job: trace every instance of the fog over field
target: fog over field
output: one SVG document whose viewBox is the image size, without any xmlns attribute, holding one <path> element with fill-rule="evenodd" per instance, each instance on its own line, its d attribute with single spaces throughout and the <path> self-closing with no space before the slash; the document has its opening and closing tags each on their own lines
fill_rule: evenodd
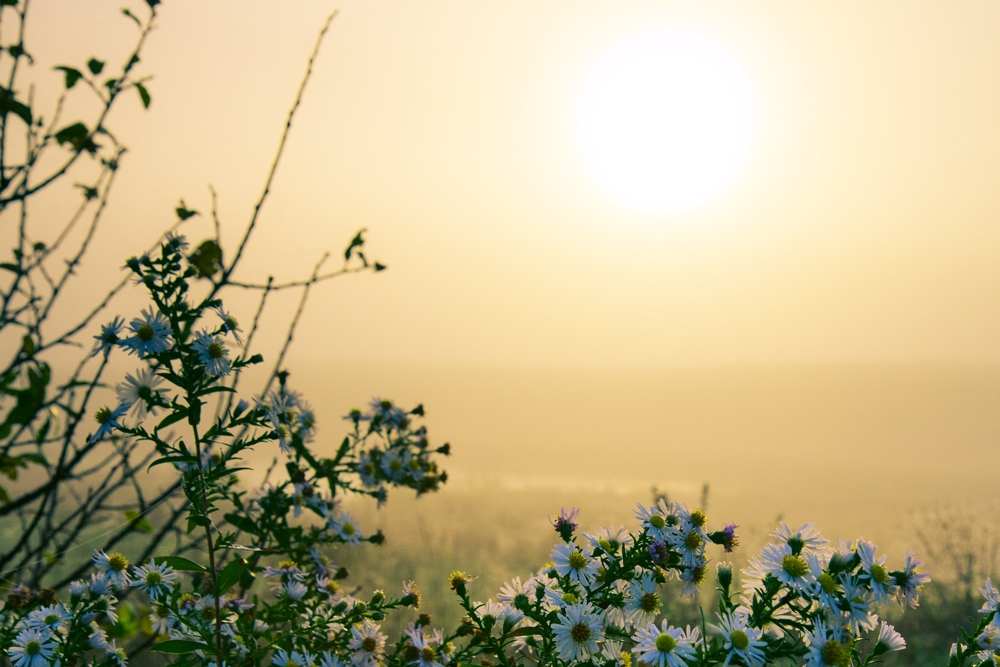
<svg viewBox="0 0 1000 667">
<path fill-rule="evenodd" d="M 1000 438 L 1000 368 L 959 366 L 810 366 L 677 369 L 641 372 L 399 367 L 336 364 L 312 365 L 292 361 L 290 385 L 303 392 L 318 410 L 321 442 L 338 443 L 346 424 L 338 416 L 377 395 L 391 398 L 404 407 L 423 402 L 432 445 L 450 441 L 453 454 L 448 461 L 449 481 L 441 493 L 490 504 L 497 518 L 525 509 L 517 496 L 545 498 L 532 515 L 517 518 L 529 525 L 559 511 L 559 506 L 593 506 L 593 496 L 616 499 L 601 520 L 628 523 L 635 501 L 648 499 L 654 485 L 692 506 L 698 503 L 703 483 L 711 485 L 709 514 L 714 523 L 734 522 L 748 528 L 781 514 L 789 523 L 818 522 L 829 536 L 893 538 L 914 510 L 952 506 L 977 508 L 995 498 L 997 443 Z"/>
</svg>

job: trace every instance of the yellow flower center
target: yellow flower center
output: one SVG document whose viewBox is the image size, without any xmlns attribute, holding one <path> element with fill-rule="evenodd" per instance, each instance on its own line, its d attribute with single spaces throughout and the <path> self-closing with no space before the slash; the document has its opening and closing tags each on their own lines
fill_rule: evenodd
<svg viewBox="0 0 1000 667">
<path fill-rule="evenodd" d="M 587 559 L 581 552 L 573 552 L 568 559 L 568 563 L 570 567 L 576 570 L 580 570 L 587 566 Z"/>
<path fill-rule="evenodd" d="M 884 567 L 877 563 L 873 563 L 871 567 L 871 576 L 874 581 L 880 585 L 885 584 L 888 578 L 888 574 Z"/>
<path fill-rule="evenodd" d="M 658 529 L 664 528 L 666 524 L 664 517 L 658 514 L 655 514 L 650 517 L 649 521 L 652 526 Z"/>
<path fill-rule="evenodd" d="M 788 555 L 783 558 L 782 565 L 782 569 L 793 578 L 802 578 L 809 570 L 808 564 L 801 556 Z"/>
<path fill-rule="evenodd" d="M 657 593 L 653 592 L 644 595 L 641 600 L 640 607 L 643 611 L 649 614 L 653 614 L 658 611 L 661 605 L 660 599 Z"/>
<path fill-rule="evenodd" d="M 655 643 L 657 650 L 664 653 L 671 652 L 676 646 L 676 641 L 669 633 L 662 633 L 656 638 Z"/>
<path fill-rule="evenodd" d="M 749 639 L 745 632 L 741 630 L 735 630 L 730 635 L 730 640 L 734 648 L 740 650 L 746 650 L 749 646 Z"/>
</svg>

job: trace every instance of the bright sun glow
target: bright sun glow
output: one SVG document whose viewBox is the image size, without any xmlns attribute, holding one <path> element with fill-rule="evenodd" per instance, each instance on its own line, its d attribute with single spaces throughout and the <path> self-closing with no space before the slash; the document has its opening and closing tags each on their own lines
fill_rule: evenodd
<svg viewBox="0 0 1000 667">
<path fill-rule="evenodd" d="M 700 36 L 677 30 L 662 30 L 641 35 L 611 51 L 597 66 L 584 85 L 578 127 L 583 154 L 597 181 L 619 200 L 635 208 L 656 211 L 675 211 L 695 206 L 710 199 L 728 185 L 741 167 L 749 149 L 753 127 L 753 104 L 748 83 L 734 60 L 721 48 Z"/>
</svg>

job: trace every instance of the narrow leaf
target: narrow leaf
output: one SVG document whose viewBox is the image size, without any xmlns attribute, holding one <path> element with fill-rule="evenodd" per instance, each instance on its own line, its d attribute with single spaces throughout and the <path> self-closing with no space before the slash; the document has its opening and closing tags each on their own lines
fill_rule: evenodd
<svg viewBox="0 0 1000 667">
<path fill-rule="evenodd" d="M 188 640 L 169 640 L 167 641 L 153 645 L 149 650 L 160 652 L 178 654 L 185 654 L 200 650 L 212 652 L 212 648 L 205 643 Z"/>
<path fill-rule="evenodd" d="M 148 91 L 143 84 L 137 82 L 135 85 L 141 100 L 144 107 L 148 109 L 150 105 L 151 101 L 151 97 Z"/>
</svg>

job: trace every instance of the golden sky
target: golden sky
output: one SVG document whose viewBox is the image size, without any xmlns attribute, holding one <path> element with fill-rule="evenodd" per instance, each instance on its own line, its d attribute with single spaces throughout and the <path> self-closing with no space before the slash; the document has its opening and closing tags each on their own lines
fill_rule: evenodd
<svg viewBox="0 0 1000 667">
<path fill-rule="evenodd" d="M 247 279 L 304 277 L 325 248 L 338 254 L 359 227 L 369 227 L 369 253 L 391 267 L 383 274 L 335 281 L 315 290 L 296 341 L 295 359 L 584 368 L 646 368 L 693 365 L 817 362 L 1000 363 L 1000 39 L 1000 5 L 994 2 L 586 2 L 582 1 L 424 2 L 277 0 L 166 0 L 142 61 L 154 102 L 148 111 L 127 99 L 109 124 L 129 148 L 99 240 L 112 263 L 86 266 L 91 286 L 116 279 L 120 260 L 145 248 L 171 219 L 178 198 L 207 214 L 210 182 L 219 191 L 224 240 L 231 250 L 259 192 L 316 35 L 329 11 L 340 9 L 320 53 L 281 168 L 240 275 Z M 682 214 L 633 211 L 607 196 L 585 168 L 574 126 L 582 83 L 606 52 L 634 36 L 656 28 L 682 28 L 717 43 L 743 68 L 756 104 L 756 130 L 744 168 L 718 197 Z M 35 71 L 39 100 L 60 84 L 53 64 L 82 65 L 90 55 L 117 60 L 126 54 L 135 28 L 118 14 L 121 1 L 33 0 L 27 39 L 39 56 Z M 276 301 L 274 337 L 298 296 Z M 205 215 L 188 229 L 195 242 L 211 234 Z M 233 300 L 240 319 L 251 320 L 253 301 Z"/>
</svg>

